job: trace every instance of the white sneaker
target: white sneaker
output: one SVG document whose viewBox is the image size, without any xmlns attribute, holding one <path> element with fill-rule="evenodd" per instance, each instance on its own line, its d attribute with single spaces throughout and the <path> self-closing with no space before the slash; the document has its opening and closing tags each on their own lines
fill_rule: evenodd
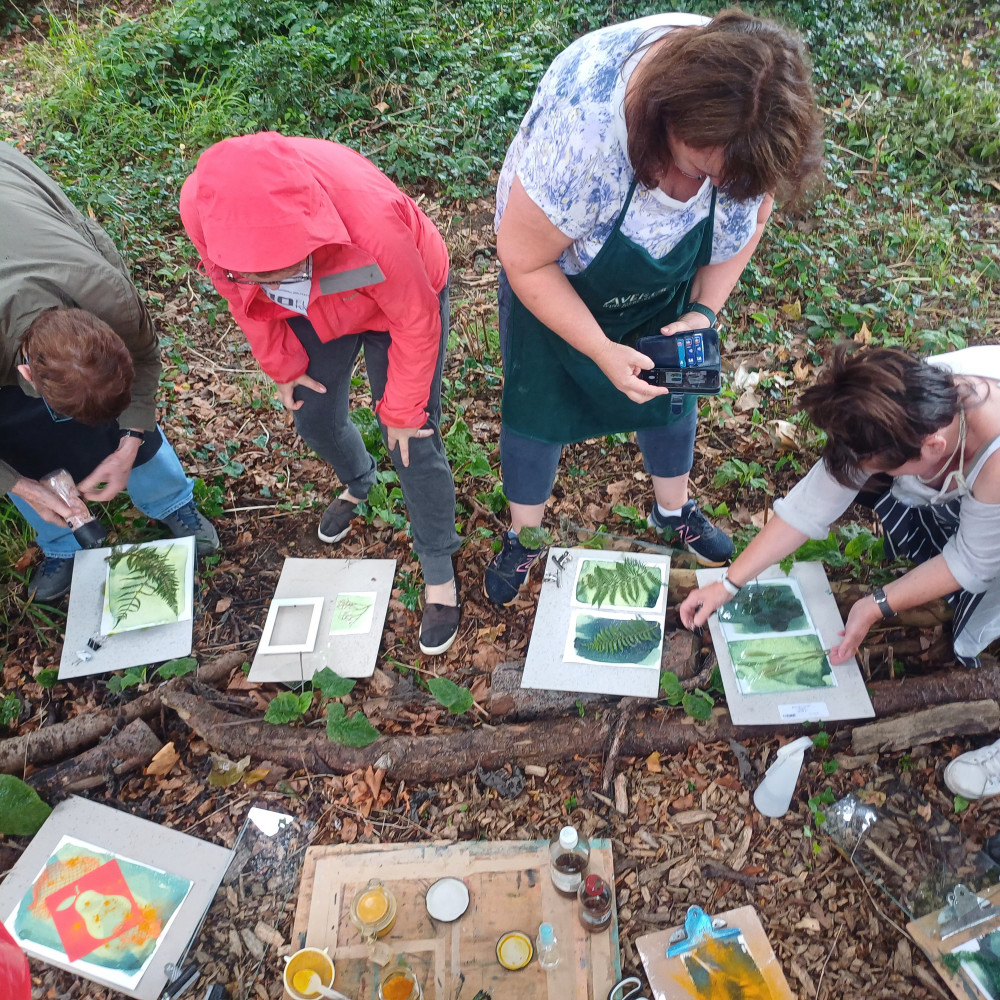
<svg viewBox="0 0 1000 1000">
<path fill-rule="evenodd" d="M 944 781 L 949 790 L 954 794 L 969 800 L 973 800 L 1000 794 L 1000 739 L 997 742 L 979 749 L 961 754 L 952 760 L 944 770 Z"/>
</svg>

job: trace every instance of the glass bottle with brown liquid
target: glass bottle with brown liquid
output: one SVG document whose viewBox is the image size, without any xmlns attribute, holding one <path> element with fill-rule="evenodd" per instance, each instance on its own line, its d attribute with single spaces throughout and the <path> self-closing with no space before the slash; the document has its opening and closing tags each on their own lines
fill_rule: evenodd
<svg viewBox="0 0 1000 1000">
<path fill-rule="evenodd" d="M 590 874 L 581 884 L 578 891 L 579 907 L 579 914 L 582 925 L 588 932 L 599 932 L 607 929 L 610 925 L 613 913 L 613 897 L 611 887 L 598 874 Z"/>
<path fill-rule="evenodd" d="M 553 884 L 560 893 L 567 896 L 575 896 L 581 884 L 589 862 L 590 849 L 588 841 L 580 836 L 574 826 L 566 826 L 561 829 L 559 836 L 550 842 L 550 871 Z"/>
</svg>

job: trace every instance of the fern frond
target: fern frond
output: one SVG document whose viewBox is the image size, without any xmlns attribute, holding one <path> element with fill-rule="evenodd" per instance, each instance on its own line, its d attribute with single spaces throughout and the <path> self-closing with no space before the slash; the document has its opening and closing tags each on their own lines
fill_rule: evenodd
<svg viewBox="0 0 1000 1000">
<path fill-rule="evenodd" d="M 144 596 L 159 596 L 175 614 L 179 614 L 179 582 L 177 570 L 168 558 L 174 546 L 156 548 L 134 547 L 126 550 L 115 547 L 107 558 L 110 566 L 108 602 L 116 627 L 129 615 L 138 610 Z M 120 565 L 124 559 L 124 569 Z"/>
<path fill-rule="evenodd" d="M 635 607 L 651 607 L 656 604 L 662 584 L 662 577 L 658 568 L 626 556 L 619 562 L 596 563 L 590 571 L 580 579 L 577 594 L 579 600 L 587 600 L 587 593 L 594 594 L 589 602 L 599 607 L 606 603 L 624 604 Z"/>
</svg>

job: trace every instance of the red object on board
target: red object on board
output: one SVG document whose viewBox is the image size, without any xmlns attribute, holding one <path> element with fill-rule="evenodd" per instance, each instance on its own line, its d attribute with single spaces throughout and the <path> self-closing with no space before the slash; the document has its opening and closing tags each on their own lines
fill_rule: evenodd
<svg viewBox="0 0 1000 1000">
<path fill-rule="evenodd" d="M 0 996 L 14 1000 L 31 1000 L 30 974 L 27 958 L 0 922 Z"/>
</svg>

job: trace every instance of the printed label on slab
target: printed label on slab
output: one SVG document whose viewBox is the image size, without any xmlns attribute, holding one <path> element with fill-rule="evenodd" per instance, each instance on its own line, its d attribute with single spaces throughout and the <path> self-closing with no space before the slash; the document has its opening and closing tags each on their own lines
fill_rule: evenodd
<svg viewBox="0 0 1000 1000">
<path fill-rule="evenodd" d="M 785 704 L 779 706 L 780 717 L 784 721 L 794 721 L 827 719 L 830 715 L 828 705 L 824 702 L 813 702 L 809 703 Z"/>
</svg>

